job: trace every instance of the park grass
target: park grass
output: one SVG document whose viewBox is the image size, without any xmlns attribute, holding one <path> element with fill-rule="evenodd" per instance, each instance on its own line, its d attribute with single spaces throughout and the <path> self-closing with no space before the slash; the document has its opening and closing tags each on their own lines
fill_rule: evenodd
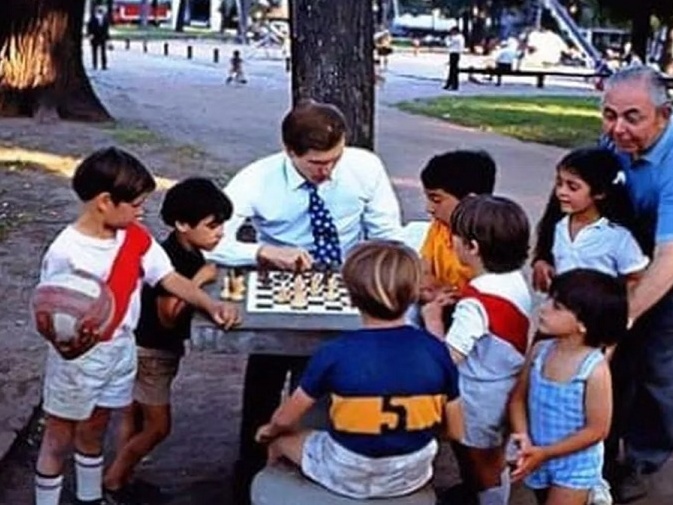
<svg viewBox="0 0 673 505">
<path fill-rule="evenodd" d="M 143 145 L 150 146 L 154 146 L 162 144 L 166 142 L 163 138 L 148 128 L 120 123 L 116 123 L 111 126 L 107 126 L 102 128 L 110 134 L 112 139 L 118 144 L 133 146 Z"/>
<path fill-rule="evenodd" d="M 399 103 L 398 107 L 404 111 L 439 118 L 455 124 L 503 134 L 528 142 L 535 142 L 569 148 L 590 144 L 596 139 L 600 131 L 600 115 L 598 98 L 589 97 L 509 96 L 492 96 L 474 97 L 440 97 L 429 99 L 421 99 Z"/>
<path fill-rule="evenodd" d="M 122 40 L 126 39 L 133 40 L 145 40 L 190 39 L 207 40 L 223 40 L 223 35 L 208 28 L 185 26 L 183 32 L 178 32 L 167 26 L 161 26 L 157 27 L 153 26 L 141 27 L 137 25 L 115 25 L 111 30 L 111 39 Z"/>
</svg>

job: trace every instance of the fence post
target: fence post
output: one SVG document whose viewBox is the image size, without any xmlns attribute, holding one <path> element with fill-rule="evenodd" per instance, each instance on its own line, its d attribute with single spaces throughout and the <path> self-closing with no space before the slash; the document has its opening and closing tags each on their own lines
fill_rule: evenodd
<svg viewBox="0 0 673 505">
<path fill-rule="evenodd" d="M 130 39 L 126 38 L 125 41 L 125 49 L 128 50 L 130 49 Z"/>
<path fill-rule="evenodd" d="M 163 46 L 163 52 L 165 56 L 168 56 L 169 54 L 169 45 L 166 41 Z"/>
<path fill-rule="evenodd" d="M 148 52 L 148 48 L 147 41 L 145 40 L 143 40 L 143 52 L 146 53 Z"/>
<path fill-rule="evenodd" d="M 192 59 L 193 55 L 193 49 L 191 45 L 188 45 L 187 48 L 187 59 Z"/>
<path fill-rule="evenodd" d="M 219 61 L 219 50 L 218 48 L 214 48 L 213 51 L 213 61 L 214 63 L 218 63 Z"/>
</svg>

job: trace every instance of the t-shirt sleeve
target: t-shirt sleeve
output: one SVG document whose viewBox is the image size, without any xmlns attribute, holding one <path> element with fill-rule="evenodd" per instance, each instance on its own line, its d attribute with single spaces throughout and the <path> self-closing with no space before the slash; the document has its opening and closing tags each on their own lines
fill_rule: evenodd
<svg viewBox="0 0 673 505">
<path fill-rule="evenodd" d="M 476 341 L 487 333 L 488 327 L 488 322 L 486 314 L 480 302 L 473 298 L 467 298 L 459 302 L 454 310 L 453 319 L 445 340 L 447 345 L 453 348 L 460 353 L 467 356 L 475 345 Z"/>
<path fill-rule="evenodd" d="M 673 241 L 673 177 L 662 187 L 659 197 L 659 202 L 657 216 L 657 221 L 655 237 L 656 245 Z"/>
<path fill-rule="evenodd" d="M 622 235 L 616 251 L 617 270 L 620 275 L 628 275 L 645 269 L 649 263 L 649 259 L 643 252 L 635 239 L 627 229 L 620 230 Z"/>
<path fill-rule="evenodd" d="M 152 237 L 151 245 L 148 250 L 142 258 L 142 266 L 144 273 L 144 281 L 153 287 L 166 276 L 175 270 L 168 255 L 162 246 Z"/>
<path fill-rule="evenodd" d="M 58 253 L 60 252 L 52 247 L 51 246 L 42 258 L 40 274 L 40 283 L 48 280 L 57 274 L 71 272 L 73 268 L 71 263 L 67 255 Z"/>
<path fill-rule="evenodd" d="M 330 392 L 330 380 L 331 370 L 334 360 L 334 354 L 331 346 L 322 346 L 310 359 L 308 364 L 303 374 L 299 385 L 306 394 L 312 398 L 317 399 L 325 395 Z"/>
</svg>

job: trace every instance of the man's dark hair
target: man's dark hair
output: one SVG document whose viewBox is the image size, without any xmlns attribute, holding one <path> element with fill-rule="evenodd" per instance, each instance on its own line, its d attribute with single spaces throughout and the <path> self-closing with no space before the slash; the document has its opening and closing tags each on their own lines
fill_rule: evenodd
<svg viewBox="0 0 673 505">
<path fill-rule="evenodd" d="M 327 151 L 337 146 L 347 133 L 346 121 L 342 113 L 336 106 L 311 100 L 306 100 L 301 102 L 286 115 L 282 123 L 282 140 L 287 149 L 299 156 L 303 156 L 310 150 Z"/>
<path fill-rule="evenodd" d="M 115 204 L 132 202 L 142 195 L 151 192 L 157 187 L 153 177 L 141 161 L 126 151 L 115 147 L 110 147 L 95 151 L 81 162 L 75 171 L 72 181 L 72 187 L 81 201 L 87 202 L 103 193 L 109 193 L 112 200 Z"/>
<path fill-rule="evenodd" d="M 451 233 L 467 242 L 474 241 L 478 244 L 480 257 L 485 269 L 490 272 L 499 273 L 509 272 L 521 268 L 527 258 L 530 234 L 530 226 L 526 215 L 519 205 L 506 198 L 487 195 L 468 196 L 458 204 L 451 217 Z"/>
<path fill-rule="evenodd" d="M 496 173 L 496 164 L 490 155 L 485 151 L 457 150 L 434 156 L 421 172 L 421 180 L 425 190 L 443 190 L 460 200 L 470 194 L 492 194 L 494 189 Z"/>
<path fill-rule="evenodd" d="M 573 313 L 586 329 L 585 340 L 586 345 L 597 348 L 616 344 L 623 338 L 626 333 L 628 317 L 628 309 L 626 285 L 623 280 L 597 271 L 586 269 L 575 269 L 559 275 L 553 279 L 550 289 L 550 296 L 553 300 Z"/>
<path fill-rule="evenodd" d="M 222 223 L 231 217 L 233 210 L 232 204 L 228 197 L 209 179 L 195 177 L 186 179 L 178 183 L 168 190 L 163 201 L 160 213 L 163 221 L 167 226 L 174 227 L 177 222 L 185 223 L 192 227 L 212 215 L 215 223 Z"/>
</svg>

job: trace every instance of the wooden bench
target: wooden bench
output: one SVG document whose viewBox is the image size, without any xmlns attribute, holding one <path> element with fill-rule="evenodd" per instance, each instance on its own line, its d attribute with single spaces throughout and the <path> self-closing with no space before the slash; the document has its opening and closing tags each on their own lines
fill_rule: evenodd
<svg viewBox="0 0 673 505">
<path fill-rule="evenodd" d="M 511 76 L 532 77 L 536 77 L 536 85 L 539 89 L 544 87 L 544 82 L 546 77 L 572 77 L 590 79 L 606 78 L 611 75 L 606 73 L 586 72 L 570 72 L 550 70 L 513 70 L 509 71 L 496 68 L 484 68 L 468 67 L 459 69 L 459 73 L 464 73 L 469 75 L 483 75 L 496 77 L 496 86 L 501 86 L 503 76 Z M 665 76 L 664 80 L 669 88 L 673 87 L 673 76 Z"/>
</svg>

